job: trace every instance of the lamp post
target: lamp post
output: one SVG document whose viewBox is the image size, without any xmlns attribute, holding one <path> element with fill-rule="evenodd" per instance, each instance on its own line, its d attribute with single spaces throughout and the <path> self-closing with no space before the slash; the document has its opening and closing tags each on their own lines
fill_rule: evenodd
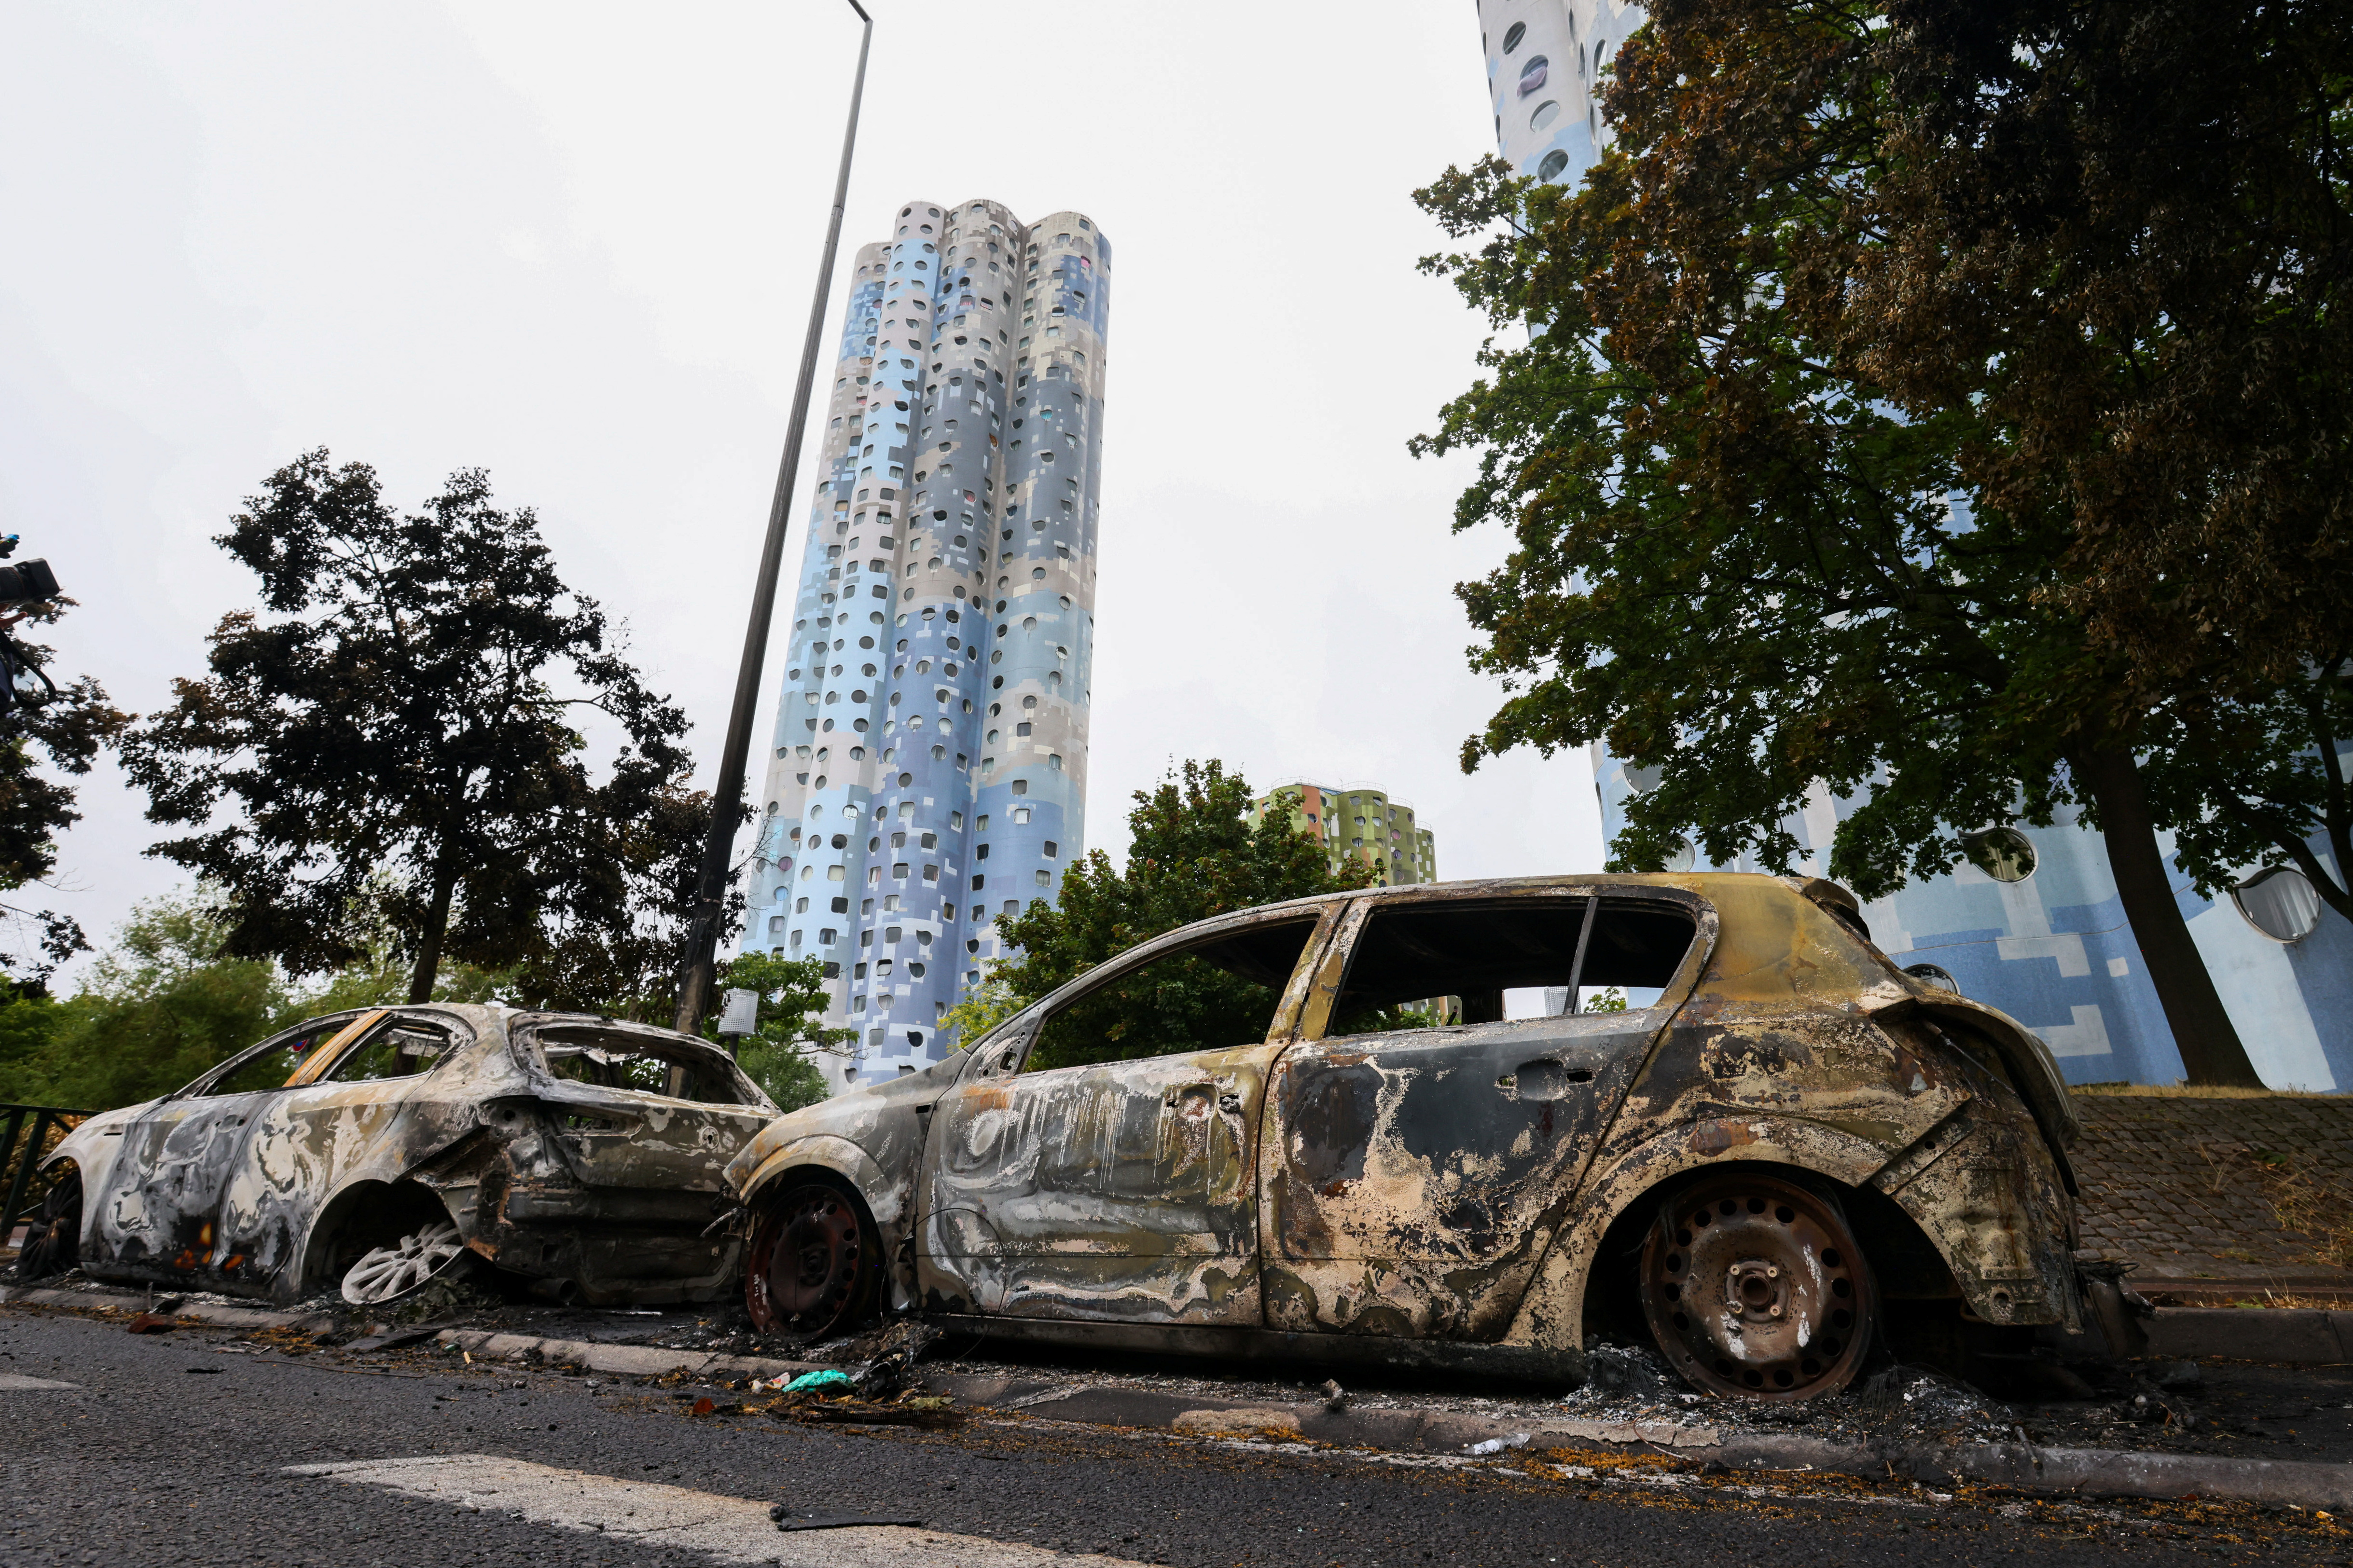
<svg viewBox="0 0 2353 1568">
<path fill-rule="evenodd" d="M 783 454 L 776 484 L 717 781 L 714 784 L 711 826 L 695 889 L 679 987 L 676 1028 L 691 1034 L 698 1029 L 713 978 L 716 947 L 723 928 L 727 875 L 744 784 L 751 730 L 758 700 L 787 522 L 787 510 L 793 500 L 843 217 L 871 34 L 872 19 L 857 0 L 847 0 L 864 26 L 829 219 Z"/>
</svg>

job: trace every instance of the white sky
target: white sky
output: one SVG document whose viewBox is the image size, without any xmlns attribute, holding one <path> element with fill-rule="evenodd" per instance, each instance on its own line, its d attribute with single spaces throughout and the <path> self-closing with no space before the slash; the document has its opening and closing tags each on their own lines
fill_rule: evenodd
<svg viewBox="0 0 2353 1568">
<path fill-rule="evenodd" d="M 49 561 L 81 607 L 54 633 L 63 673 L 95 673 L 121 706 L 149 712 L 201 664 L 209 626 L 255 599 L 253 580 L 209 542 L 267 474 L 311 446 L 375 465 L 395 504 L 416 506 L 456 467 L 488 468 L 503 503 L 535 507 L 566 579 L 627 622 L 638 661 L 694 718 L 697 752 L 714 765 L 817 262 L 857 32 L 841 0 L 689 5 L 10 3 L 0 18 L 0 525 Z M 1128 798 L 1177 758 L 1222 756 L 1261 788 L 1290 776 L 1380 783 L 1419 810 L 1446 878 L 1592 868 L 1601 856 L 1590 778 L 1581 758 L 1516 755 L 1466 779 L 1454 759 L 1497 698 L 1462 657 L 1472 636 L 1449 587 L 1499 558 L 1504 541 L 1447 531 L 1468 463 L 1414 461 L 1404 446 L 1472 375 L 1480 322 L 1412 262 L 1442 243 L 1409 193 L 1492 146 L 1475 12 L 1469 0 L 1387 0 L 1348 7 L 1098 0 L 1078 7 L 881 1 L 843 257 L 906 201 L 997 197 L 1027 217 L 1066 206 L 1090 212 L 1113 245 L 1089 843 L 1123 854 Z M 137 796 L 107 769 L 88 780 L 55 888 L 17 897 L 74 912 L 102 942 L 134 901 L 175 885 Z"/>
</svg>

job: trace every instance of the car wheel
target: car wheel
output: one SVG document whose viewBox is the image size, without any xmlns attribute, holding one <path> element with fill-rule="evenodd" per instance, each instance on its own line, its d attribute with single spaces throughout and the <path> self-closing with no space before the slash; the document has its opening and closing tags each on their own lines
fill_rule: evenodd
<svg viewBox="0 0 2353 1568">
<path fill-rule="evenodd" d="M 82 1179 L 79 1169 L 70 1169 L 51 1182 L 29 1226 L 16 1265 L 16 1278 L 24 1280 L 40 1279 L 66 1273 L 77 1266 L 82 1204 Z"/>
<path fill-rule="evenodd" d="M 355 1305 L 384 1305 L 409 1294 L 435 1279 L 453 1273 L 469 1256 L 455 1225 L 446 1220 L 427 1224 L 391 1243 L 372 1247 L 353 1263 L 343 1276 L 341 1290 L 343 1300 Z"/>
<path fill-rule="evenodd" d="M 1640 1294 L 1651 1334 L 1672 1365 L 1694 1387 L 1711 1394 L 1792 1401 L 1836 1392 L 1850 1383 L 1867 1352 L 1875 1327 L 1875 1294 L 1867 1264 L 1837 1204 L 1793 1183 L 1764 1175 L 1729 1173 L 1704 1179 L 1665 1200 L 1640 1262 Z"/>
<path fill-rule="evenodd" d="M 756 1330 L 806 1343 L 856 1329 L 871 1312 L 879 1294 L 882 1271 L 880 1237 L 862 1202 L 843 1185 L 818 1178 L 791 1183 L 765 1205 L 754 1229 L 745 1266 L 746 1307 Z"/>
</svg>

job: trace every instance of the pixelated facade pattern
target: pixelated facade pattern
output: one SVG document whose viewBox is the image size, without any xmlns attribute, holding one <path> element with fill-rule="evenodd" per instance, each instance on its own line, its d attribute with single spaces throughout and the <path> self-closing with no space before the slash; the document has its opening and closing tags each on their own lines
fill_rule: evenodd
<svg viewBox="0 0 2353 1568">
<path fill-rule="evenodd" d="M 1271 810 L 1286 810 L 1293 830 L 1313 836 L 1324 847 L 1330 868 L 1336 874 L 1349 859 L 1371 864 L 1382 886 L 1436 881 L 1434 836 L 1427 829 L 1417 826 L 1414 809 L 1372 785 L 1339 787 L 1296 781 L 1278 785 L 1253 803 L 1251 819 L 1254 824 Z"/>
<path fill-rule="evenodd" d="M 2182 1063 L 2122 910 L 2101 838 L 2068 816 L 2048 828 L 2020 828 L 2032 848 L 2031 874 L 2005 882 L 1968 863 L 1953 875 L 1910 886 L 1868 909 L 1880 946 L 1901 964 L 1932 963 L 1952 974 L 1965 993 L 1996 1005 L 2042 1035 L 2072 1081 L 2175 1082 Z M 2264 932 L 2233 898 L 2213 903 L 2196 895 L 2175 866 L 2176 895 L 2256 1068 L 2273 1088 L 2326 1090 L 2353 1086 L 2353 926 L 2324 910 L 2302 939 L 2286 942 Z M 1481 0 L 1478 9 L 1500 153 L 1521 174 L 1565 183 L 1578 182 L 1609 139 L 1592 89 L 1616 47 L 1646 19 L 1643 10 L 1599 0 Z M 1787 825 L 1807 847 L 1810 867 L 1821 871 L 1837 820 L 1852 806 L 1821 790 Z M 1593 755 L 1606 838 L 1624 827 L 1623 807 L 1637 785 L 1599 746 Z M 2323 862 L 2334 865 L 2324 839 L 2311 842 Z M 1746 861 L 1725 869 L 1760 869 Z"/>
<path fill-rule="evenodd" d="M 892 239 L 859 249 L 838 347 L 754 855 L 743 951 L 824 959 L 833 990 L 827 1023 L 858 1030 L 849 1056 L 828 1060 L 836 1092 L 939 1061 L 953 1047 L 940 1018 L 1001 950 L 996 920 L 1054 894 L 1082 842 L 1110 245 L 1084 215 L 1060 212 L 1026 226 L 1000 204 L 978 199 L 950 207 L 922 201 L 902 207 Z"/>
</svg>

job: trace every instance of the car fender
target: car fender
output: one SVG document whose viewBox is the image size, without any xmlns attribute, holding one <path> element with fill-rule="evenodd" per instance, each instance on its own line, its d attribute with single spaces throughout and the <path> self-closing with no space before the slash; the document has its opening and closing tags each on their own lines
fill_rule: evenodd
<svg viewBox="0 0 2353 1568">
<path fill-rule="evenodd" d="M 1679 1121 L 1615 1159 L 1572 1206 L 1573 1217 L 1552 1240 L 1502 1342 L 1552 1350 L 1583 1345 L 1586 1294 L 1600 1246 L 1611 1225 L 1661 1185 L 1694 1171 L 1735 1163 L 1774 1164 L 1812 1173 L 1851 1189 L 1870 1184 L 1892 1198 L 1921 1229 L 1945 1262 L 1972 1310 L 1990 1322 L 2078 1322 L 2073 1293 L 2050 1262 L 2065 1256 L 2063 1238 L 2045 1234 L 2063 1207 L 2052 1165 L 2030 1170 L 2042 1145 L 1969 1100 L 1894 1159 L 1883 1145 L 1805 1118 L 1733 1113 Z"/>
<path fill-rule="evenodd" d="M 90 1115 L 66 1135 L 37 1168 L 46 1173 L 67 1162 L 75 1165 L 81 1174 L 83 1197 L 79 1246 L 83 1257 L 102 1256 L 93 1247 L 100 1209 L 97 1197 L 104 1190 L 125 1143 L 124 1131 L 133 1119 L 157 1102 L 152 1101 Z"/>
<path fill-rule="evenodd" d="M 758 1165 L 737 1186 L 744 1203 L 751 1205 L 775 1182 L 791 1170 L 816 1167 L 833 1172 L 849 1181 L 863 1198 L 877 1225 L 887 1232 L 895 1229 L 906 1211 L 906 1181 L 892 1182 L 863 1148 L 839 1134 L 818 1132 L 797 1137 L 768 1151 Z"/>
</svg>

